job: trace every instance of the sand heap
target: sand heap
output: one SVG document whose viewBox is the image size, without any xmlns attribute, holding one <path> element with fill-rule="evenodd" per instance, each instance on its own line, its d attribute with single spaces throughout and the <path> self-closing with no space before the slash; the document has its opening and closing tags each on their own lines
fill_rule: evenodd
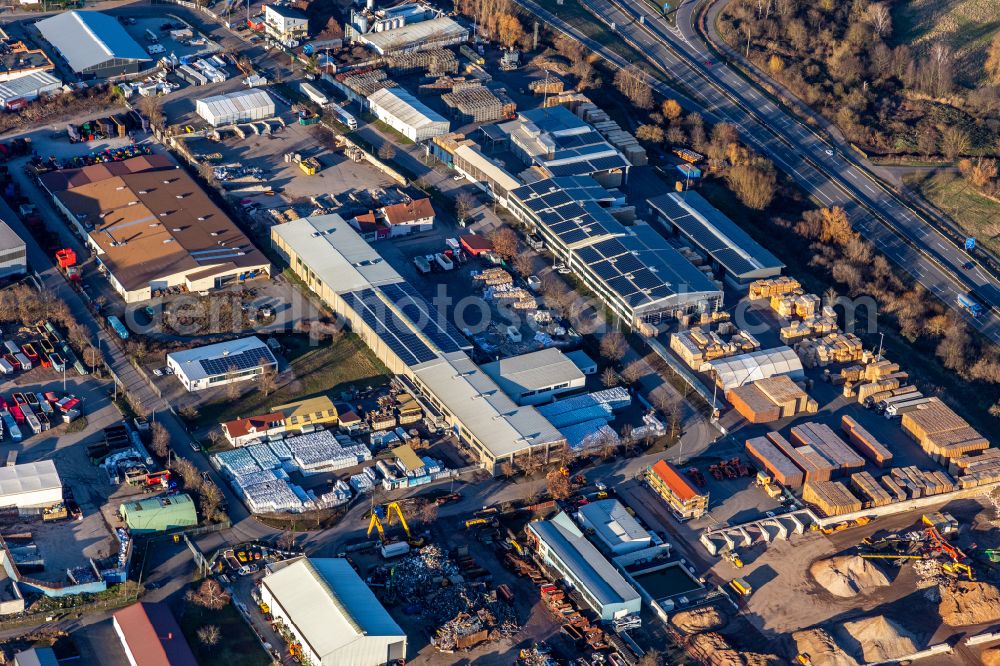
<svg viewBox="0 0 1000 666">
<path fill-rule="evenodd" d="M 983 666 L 1000 666 L 1000 648 L 990 648 L 983 651 L 981 655 L 981 661 Z"/>
<path fill-rule="evenodd" d="M 954 581 L 939 587 L 941 597 L 939 611 L 942 621 L 950 626 L 959 627 L 1000 621 L 1000 589 L 989 583 L 962 581 Z"/>
<path fill-rule="evenodd" d="M 816 628 L 793 633 L 792 638 L 796 647 L 797 654 L 808 654 L 813 666 L 858 666 L 858 662 L 852 657 L 841 649 L 834 640 L 832 636 L 823 629 Z"/>
<path fill-rule="evenodd" d="M 709 606 L 676 613 L 671 619 L 672 623 L 681 631 L 687 634 L 694 634 L 715 629 L 722 626 L 725 622 L 725 618 L 715 606 Z"/>
<path fill-rule="evenodd" d="M 835 557 L 814 562 L 810 569 L 813 578 L 824 588 L 832 594 L 839 597 L 847 598 L 870 593 L 881 587 L 889 586 L 890 582 L 883 572 L 868 560 L 855 555 Z"/>
<path fill-rule="evenodd" d="M 713 666 L 775 666 L 783 662 L 773 655 L 741 651 L 734 649 L 723 636 L 714 632 L 696 634 L 691 641 L 692 648 L 703 655 L 705 661 Z"/>
<path fill-rule="evenodd" d="M 904 630 L 895 622 L 882 615 L 878 615 L 843 624 L 843 632 L 857 643 L 861 652 L 857 656 L 867 663 L 874 663 L 901 658 L 913 654 L 919 650 L 913 636 Z"/>
</svg>

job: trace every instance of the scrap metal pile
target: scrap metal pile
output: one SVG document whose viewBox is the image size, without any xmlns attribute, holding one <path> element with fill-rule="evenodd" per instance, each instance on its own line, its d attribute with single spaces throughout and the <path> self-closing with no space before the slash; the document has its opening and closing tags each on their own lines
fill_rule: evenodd
<svg viewBox="0 0 1000 666">
<path fill-rule="evenodd" d="M 496 591 L 490 588 L 486 582 L 467 582 L 458 565 L 437 546 L 429 545 L 412 553 L 393 565 L 386 587 L 386 593 L 391 601 L 407 604 L 430 625 L 438 627 L 431 641 L 439 651 L 446 652 L 468 649 L 484 642 L 490 642 L 514 635 L 520 630 L 513 608 L 510 604 L 497 598 Z"/>
</svg>

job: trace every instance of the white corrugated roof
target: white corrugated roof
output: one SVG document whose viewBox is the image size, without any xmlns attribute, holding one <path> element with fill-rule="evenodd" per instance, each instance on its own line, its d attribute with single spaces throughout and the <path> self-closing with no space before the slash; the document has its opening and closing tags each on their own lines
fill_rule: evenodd
<svg viewBox="0 0 1000 666">
<path fill-rule="evenodd" d="M 35 492 L 42 490 L 61 489 L 61 481 L 53 461 L 49 460 L 45 460 L 37 462 L 21 464 L 8 467 L 0 467 L 0 505 L 14 504 L 13 497 L 17 495 Z"/>
<path fill-rule="evenodd" d="M 227 116 L 235 114 L 243 114 L 252 110 L 261 110 L 266 115 L 273 115 L 275 108 L 274 102 L 265 91 L 258 89 L 252 89 L 204 98 L 198 101 L 202 108 L 215 116 Z"/>
<path fill-rule="evenodd" d="M 46 88 L 61 86 L 61 80 L 47 72 L 41 71 L 31 73 L 0 83 L 0 99 L 8 100 L 26 96 Z"/>
<path fill-rule="evenodd" d="M 147 61 L 151 60 L 148 54 L 125 30 L 112 16 L 96 11 L 68 11 L 40 20 L 36 25 L 42 36 L 58 50 L 73 69 L 77 72 L 118 59 L 136 61 Z"/>
<path fill-rule="evenodd" d="M 579 510 L 586 520 L 608 545 L 626 544 L 634 542 L 646 542 L 650 541 L 650 535 L 626 509 L 618 500 L 606 499 L 583 505 Z"/>
<path fill-rule="evenodd" d="M 368 97 L 369 103 L 374 107 L 379 107 L 408 126 L 417 129 L 431 125 L 442 123 L 447 127 L 449 122 L 439 114 L 428 107 L 403 88 L 395 87 L 380 89 Z"/>
<path fill-rule="evenodd" d="M 523 183 L 470 145 L 462 145 L 455 150 L 455 154 L 461 157 L 481 171 L 504 190 L 510 191 L 520 187 Z"/>
<path fill-rule="evenodd" d="M 288 615 L 300 634 L 321 659 L 367 636 L 396 637 L 405 640 L 405 634 L 346 560 L 337 558 L 303 558 L 267 575 L 263 583 Z"/>
<path fill-rule="evenodd" d="M 770 349 L 757 351 L 707 362 L 701 366 L 700 372 L 713 372 L 713 377 L 717 376 L 721 386 L 726 390 L 776 375 L 788 375 L 794 378 L 801 377 L 804 373 L 800 359 L 790 347 L 780 346 Z"/>
<path fill-rule="evenodd" d="M 453 20 L 447 17 L 439 17 L 433 19 L 410 24 L 395 29 L 366 33 L 358 37 L 377 50 L 383 52 L 395 50 L 406 50 L 427 41 L 430 45 L 468 34 L 468 30 Z"/>
</svg>

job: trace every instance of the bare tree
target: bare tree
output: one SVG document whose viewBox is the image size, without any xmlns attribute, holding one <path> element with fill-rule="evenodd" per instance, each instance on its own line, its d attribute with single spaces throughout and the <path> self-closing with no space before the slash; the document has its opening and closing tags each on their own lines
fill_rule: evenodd
<svg viewBox="0 0 1000 666">
<path fill-rule="evenodd" d="M 146 117 L 152 128 L 162 129 L 164 124 L 164 116 L 159 99 L 155 96 L 142 96 L 138 103 L 138 108 L 141 114 Z"/>
<path fill-rule="evenodd" d="M 533 274 L 534 263 L 534 259 L 533 255 L 527 252 L 523 252 L 516 255 L 513 259 L 513 265 L 518 274 L 525 278 Z"/>
<path fill-rule="evenodd" d="M 773 169 L 766 169 L 756 165 L 744 164 L 731 167 L 726 174 L 726 179 L 730 187 L 740 200 L 747 206 L 756 210 L 763 210 L 769 205 L 775 195 L 777 179 Z"/>
<path fill-rule="evenodd" d="M 892 21 L 891 12 L 889 8 L 885 3 L 877 2 L 868 6 L 865 12 L 865 20 L 871 26 L 873 30 L 878 36 L 883 38 L 889 36 L 892 30 Z"/>
<path fill-rule="evenodd" d="M 456 216 L 459 222 L 463 222 L 467 220 L 477 204 L 475 198 L 467 192 L 464 191 L 459 193 L 455 200 L 455 206 Z"/>
<path fill-rule="evenodd" d="M 201 484 L 200 497 L 202 512 L 207 521 L 216 522 L 223 516 L 220 516 L 220 509 L 222 501 L 222 494 L 219 488 L 213 482 L 206 480 L 202 480 Z"/>
<path fill-rule="evenodd" d="M 227 369 L 227 383 L 225 388 L 226 396 L 230 401 L 236 400 L 241 394 L 241 388 L 237 376 L 238 370 L 235 365 L 230 365 Z"/>
<path fill-rule="evenodd" d="M 514 475 L 515 471 L 514 467 L 510 461 L 506 461 L 500 465 L 500 470 L 506 479 L 510 479 Z"/>
<path fill-rule="evenodd" d="M 88 344 L 83 351 L 84 362 L 90 367 L 92 372 L 99 365 L 103 363 L 103 359 L 98 348 Z"/>
<path fill-rule="evenodd" d="M 636 360 L 626 365 L 621 372 L 621 376 L 624 382 L 628 385 L 636 384 L 646 373 L 646 367 L 642 360 Z"/>
<path fill-rule="evenodd" d="M 282 550 L 287 551 L 293 550 L 295 546 L 295 533 L 284 530 L 277 540 L 277 547 Z"/>
<path fill-rule="evenodd" d="M 162 458 L 166 458 L 168 454 L 169 450 L 170 437 L 168 432 L 162 424 L 158 423 L 153 423 L 151 427 L 151 448 L 154 454 Z"/>
<path fill-rule="evenodd" d="M 212 610 L 220 610 L 230 603 L 231 597 L 215 579 L 207 579 L 200 584 L 197 590 L 189 590 L 186 595 L 186 599 L 193 604 Z"/>
<path fill-rule="evenodd" d="M 264 396 L 268 396 L 275 390 L 277 382 L 277 373 L 275 367 L 271 365 L 267 365 L 268 361 L 262 358 L 260 362 L 263 367 L 262 371 L 258 378 L 258 387 Z"/>
<path fill-rule="evenodd" d="M 653 97 L 652 90 L 648 76 L 635 65 L 630 65 L 624 68 L 619 69 L 614 78 L 614 83 L 617 89 L 638 108 L 647 110 L 653 107 Z"/>
<path fill-rule="evenodd" d="M 503 226 L 497 228 L 490 232 L 489 239 L 493 246 L 494 251 L 502 257 L 509 260 L 518 254 L 518 241 L 516 233 L 509 227 Z"/>
<path fill-rule="evenodd" d="M 602 384 L 606 387 L 610 388 L 619 384 L 619 377 L 612 367 L 608 366 L 603 370 L 601 377 Z"/>
<path fill-rule="evenodd" d="M 569 477 L 560 470 L 552 470 L 546 476 L 546 484 L 549 495 L 554 499 L 561 500 L 568 498 L 572 493 L 572 486 Z"/>
<path fill-rule="evenodd" d="M 954 126 L 948 126 L 942 131 L 940 147 L 943 154 L 948 160 L 953 161 L 958 157 L 968 151 L 970 147 L 970 143 L 969 135 L 961 128 Z"/>
<path fill-rule="evenodd" d="M 212 624 L 214 625 L 205 625 L 197 630 L 196 634 L 200 642 L 208 646 L 214 646 L 218 644 L 221 638 L 221 632 L 219 626 Z"/>
<path fill-rule="evenodd" d="M 619 330 L 611 330 L 602 337 L 600 344 L 600 353 L 606 359 L 613 362 L 618 362 L 624 357 L 628 347 L 624 336 Z"/>
<path fill-rule="evenodd" d="M 386 141 L 378 148 L 377 155 L 382 161 L 391 161 L 396 155 L 396 148 L 390 141 Z"/>
</svg>

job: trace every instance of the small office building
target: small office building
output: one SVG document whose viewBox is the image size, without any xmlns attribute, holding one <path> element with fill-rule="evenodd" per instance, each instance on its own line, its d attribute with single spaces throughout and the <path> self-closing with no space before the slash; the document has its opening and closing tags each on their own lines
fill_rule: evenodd
<svg viewBox="0 0 1000 666">
<path fill-rule="evenodd" d="M 288 431 L 300 431 L 304 429 L 337 425 L 338 412 L 329 396 L 322 395 L 274 407 L 273 411 L 281 415 L 284 428 Z"/>
<path fill-rule="evenodd" d="M 192 392 L 242 381 L 253 380 L 268 370 L 277 371 L 277 361 L 268 346 L 255 336 L 223 342 L 178 352 L 167 354 L 167 365 L 188 391 Z"/>
<path fill-rule="evenodd" d="M 530 522 L 527 527 L 530 541 L 544 563 L 576 590 L 592 610 L 605 622 L 641 612 L 641 598 L 639 594 L 585 536 L 567 513 L 561 512 L 550 520 Z"/>
<path fill-rule="evenodd" d="M 593 530 L 593 535 L 613 557 L 645 549 L 653 545 L 652 537 L 626 509 L 617 499 L 606 499 L 586 504 L 580 507 L 578 514 L 581 525 L 586 529 Z"/>
<path fill-rule="evenodd" d="M 504 392 L 519 405 L 536 405 L 548 402 L 565 393 L 584 388 L 586 379 L 584 374 L 576 364 L 559 350 L 555 348 L 548 348 L 484 364 L 481 369 L 497 383 Z"/>
<path fill-rule="evenodd" d="M 701 493 L 674 467 L 665 460 L 661 460 L 646 469 L 645 476 L 646 484 L 667 503 L 673 513 L 682 520 L 697 518 L 704 514 L 707 510 L 709 497 L 708 493 Z"/>
<path fill-rule="evenodd" d="M 270 4 L 264 6 L 264 29 L 267 35 L 282 43 L 286 43 L 294 41 L 302 41 L 308 37 L 308 19 L 304 13 L 297 8 L 287 5 Z"/>
<path fill-rule="evenodd" d="M 244 446 L 258 440 L 266 439 L 271 436 L 283 434 L 286 430 L 284 414 L 279 411 L 266 414 L 236 419 L 220 424 L 223 434 L 228 442 L 235 447 Z"/>
</svg>

